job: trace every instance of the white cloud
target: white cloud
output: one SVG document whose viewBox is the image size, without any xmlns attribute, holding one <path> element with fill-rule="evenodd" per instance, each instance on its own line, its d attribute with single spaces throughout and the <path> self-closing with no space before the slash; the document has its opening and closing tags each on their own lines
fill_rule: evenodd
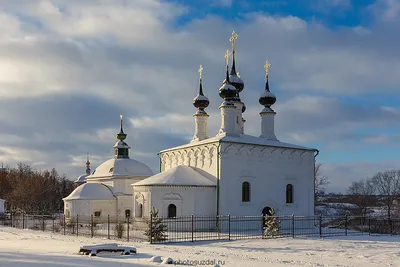
<svg viewBox="0 0 400 267">
<path fill-rule="evenodd" d="M 369 6 L 370 9 L 377 18 L 385 22 L 390 22 L 394 21 L 398 19 L 400 14 L 400 1 L 398 0 L 376 0 L 376 2 Z"/>
<path fill-rule="evenodd" d="M 327 192 L 336 192 L 347 193 L 347 189 L 351 184 L 352 181 L 356 181 L 367 178 L 372 178 L 376 173 L 384 171 L 394 169 L 398 169 L 398 162 L 394 161 L 378 161 L 374 162 L 359 162 L 337 163 L 328 163 L 322 162 L 322 175 L 326 175 L 331 183 L 326 186 Z"/>
<path fill-rule="evenodd" d="M 400 53 L 398 49 L 400 39 L 393 32 L 359 26 L 334 30 L 314 22 L 309 22 L 294 16 L 283 17 L 257 14 L 248 14 L 234 22 L 228 22 L 216 16 L 208 16 L 203 19 L 196 19 L 178 27 L 173 26 L 177 18 L 187 10 L 184 6 L 153 0 L 129 1 L 99 1 L 96 6 L 90 1 L 27 1 L 15 0 L 4 6 L 0 14 L 0 93 L 3 103 L 0 107 L 0 122 L 5 130 L 10 129 L 0 141 L 1 159 L 9 163 L 19 161 L 47 163 L 41 167 L 54 166 L 70 175 L 77 175 L 83 172 L 86 152 L 92 153 L 94 166 L 111 155 L 119 122 L 113 124 L 104 118 L 104 114 L 128 111 L 126 130 L 134 156 L 152 163 L 157 161 L 156 151 L 192 137 L 194 127 L 192 114 L 196 111 L 191 102 L 198 89 L 197 69 L 199 64 L 204 64 L 204 92 L 210 98 L 209 115 L 210 137 L 218 131 L 220 120 L 218 107 L 221 102 L 217 92 L 224 75 L 223 52 L 231 45 L 228 41 L 231 30 L 235 29 L 239 36 L 237 43 L 237 66 L 246 85 L 241 96 L 247 106 L 245 116 L 247 133 L 260 135 L 260 122 L 258 98 L 263 89 L 264 63 L 267 58 L 273 63 L 270 74 L 271 90 L 279 97 L 276 106 L 276 133 L 281 140 L 307 145 L 314 142 L 322 142 L 326 148 L 375 142 L 389 142 L 393 136 L 367 135 L 360 136 L 352 132 L 371 127 L 389 129 L 399 121 L 399 107 L 362 106 L 343 102 L 342 97 L 376 93 L 390 95 L 396 93 L 400 80 Z M 62 108 L 50 103 L 66 98 L 77 95 L 86 97 L 85 101 L 78 99 L 76 104 L 68 102 Z M 345 7 L 348 1 L 333 1 L 333 5 Z M 19 127 L 25 127 L 29 133 L 18 131 Z M 28 101 L 43 103 L 38 107 Z M 39 102 L 44 98 L 50 98 L 49 102 Z M 70 122 L 82 121 L 81 125 Z M 14 105 L 5 105 L 13 100 Z"/>
</svg>

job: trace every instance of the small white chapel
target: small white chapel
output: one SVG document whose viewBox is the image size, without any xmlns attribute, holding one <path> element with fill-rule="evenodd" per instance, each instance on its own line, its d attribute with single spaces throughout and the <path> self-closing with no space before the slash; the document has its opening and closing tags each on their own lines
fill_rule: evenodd
<svg viewBox="0 0 400 267">
<path fill-rule="evenodd" d="M 219 131 L 211 137 L 208 132 L 208 122 L 209 116 L 206 111 L 209 104 L 208 98 L 204 95 L 202 81 L 202 66 L 200 66 L 199 91 L 193 102 L 196 111 L 194 115 L 194 134 L 192 140 L 187 144 L 160 151 L 160 173 L 156 174 L 145 164 L 129 157 L 129 146 L 125 141 L 127 136 L 123 129 L 122 114 L 120 121 L 120 131 L 117 135 L 117 141 L 114 147 L 114 157 L 101 164 L 91 174 L 88 159 L 86 173 L 78 178 L 78 187 L 64 199 L 64 211 L 67 218 L 78 215 L 101 217 L 105 216 L 148 217 L 152 208 L 156 208 L 161 216 L 171 218 L 188 215 L 269 215 L 273 209 L 276 215 L 285 215 L 314 216 L 314 177 L 315 157 L 320 153 L 317 149 L 281 142 L 274 133 L 274 118 L 276 114 L 272 107 L 276 101 L 275 95 L 269 89 L 269 61 L 265 65 L 265 88 L 260 91 L 260 135 L 252 136 L 245 133 L 245 121 L 244 116 L 246 108 L 240 97 L 245 87 L 242 79 L 236 71 L 235 50 L 235 43 L 238 36 L 234 31 L 230 39 L 232 49 L 225 54 L 226 66 L 226 75 L 219 89 L 221 121 Z M 232 64 L 229 70 L 229 60 Z"/>
</svg>

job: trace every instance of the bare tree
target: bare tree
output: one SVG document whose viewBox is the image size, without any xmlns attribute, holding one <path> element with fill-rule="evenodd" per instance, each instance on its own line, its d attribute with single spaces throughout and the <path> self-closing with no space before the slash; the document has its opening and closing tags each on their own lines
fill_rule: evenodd
<svg viewBox="0 0 400 267">
<path fill-rule="evenodd" d="M 375 187 L 371 179 L 362 179 L 359 181 L 353 182 L 351 186 L 350 186 L 348 190 L 348 194 L 358 207 L 359 209 L 359 215 L 364 216 L 368 215 L 367 214 L 367 208 L 371 205 L 372 195 L 373 195 L 375 191 Z"/>
<path fill-rule="evenodd" d="M 391 218 L 392 211 L 395 203 L 394 202 L 400 195 L 400 170 L 388 170 L 390 171 L 381 172 L 375 175 L 372 180 L 376 189 L 384 203 L 387 212 L 387 216 Z"/>
<path fill-rule="evenodd" d="M 314 180 L 315 186 L 314 188 L 315 192 L 314 197 L 315 203 L 318 203 L 320 201 L 321 195 L 322 197 L 325 193 L 325 185 L 329 184 L 330 183 L 327 176 L 322 175 L 322 171 L 321 168 L 322 164 L 321 163 L 317 163 L 315 164 L 314 173 Z"/>
</svg>

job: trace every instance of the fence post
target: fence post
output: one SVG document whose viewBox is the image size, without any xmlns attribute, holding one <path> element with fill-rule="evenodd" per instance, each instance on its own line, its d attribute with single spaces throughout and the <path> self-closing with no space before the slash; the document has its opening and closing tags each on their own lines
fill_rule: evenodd
<svg viewBox="0 0 400 267">
<path fill-rule="evenodd" d="M 295 217 L 293 213 L 292 215 L 292 238 L 296 237 L 295 236 Z"/>
<path fill-rule="evenodd" d="M 77 236 L 79 236 L 79 232 L 78 234 L 79 230 L 79 222 L 78 215 L 77 213 L 76 220 L 76 232 Z"/>
<path fill-rule="evenodd" d="M 46 216 L 42 215 L 42 229 L 43 233 L 45 230 L 45 217 Z"/>
<path fill-rule="evenodd" d="M 194 242 L 194 216 L 192 213 L 191 218 L 191 242 Z"/>
<path fill-rule="evenodd" d="M 14 215 L 13 217 L 13 212 L 11 212 L 11 227 L 14 227 L 13 219 Z"/>
<path fill-rule="evenodd" d="M 263 213 L 261 216 L 261 231 L 262 237 L 263 239 L 265 235 L 264 232 L 264 221 L 265 219 Z"/>
<path fill-rule="evenodd" d="M 52 231 L 54 234 L 55 230 L 55 218 L 53 214 L 52 216 Z"/>
<path fill-rule="evenodd" d="M 22 229 L 25 229 L 25 214 L 23 211 L 22 216 Z"/>
<path fill-rule="evenodd" d="M 63 233 L 65 236 L 66 232 L 66 222 L 65 213 L 63 216 Z"/>
<path fill-rule="evenodd" d="M 322 215 L 320 215 L 319 218 L 319 233 L 321 239 L 322 237 Z"/>
<path fill-rule="evenodd" d="M 107 234 L 107 238 L 110 239 L 110 216 L 108 213 L 108 220 L 107 227 L 108 233 Z"/>
<path fill-rule="evenodd" d="M 92 238 L 94 234 L 93 229 L 93 213 L 91 216 L 91 236 Z"/>
<path fill-rule="evenodd" d="M 371 221 L 369 217 L 368 219 L 368 232 L 370 236 L 371 234 Z"/>
<path fill-rule="evenodd" d="M 130 222 L 129 224 L 130 219 L 129 221 L 129 215 L 127 218 L 127 240 L 129 243 L 129 226 Z"/>
<path fill-rule="evenodd" d="M 348 216 L 346 213 L 345 218 L 345 236 L 349 235 L 348 234 Z"/>
<path fill-rule="evenodd" d="M 150 230 L 149 228 L 150 234 L 150 244 L 152 244 L 153 227 L 153 216 L 151 212 L 150 215 Z"/>
<path fill-rule="evenodd" d="M 228 216 L 228 240 L 231 240 L 231 217 L 229 213 Z"/>
</svg>

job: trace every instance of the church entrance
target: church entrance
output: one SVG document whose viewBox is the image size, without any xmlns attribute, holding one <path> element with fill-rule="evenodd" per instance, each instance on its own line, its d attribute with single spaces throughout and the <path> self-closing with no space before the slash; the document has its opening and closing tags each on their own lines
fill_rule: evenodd
<svg viewBox="0 0 400 267">
<path fill-rule="evenodd" d="M 268 215 L 268 216 L 272 215 L 272 208 L 271 208 L 267 206 L 263 208 L 262 212 L 263 216 Z"/>
</svg>

